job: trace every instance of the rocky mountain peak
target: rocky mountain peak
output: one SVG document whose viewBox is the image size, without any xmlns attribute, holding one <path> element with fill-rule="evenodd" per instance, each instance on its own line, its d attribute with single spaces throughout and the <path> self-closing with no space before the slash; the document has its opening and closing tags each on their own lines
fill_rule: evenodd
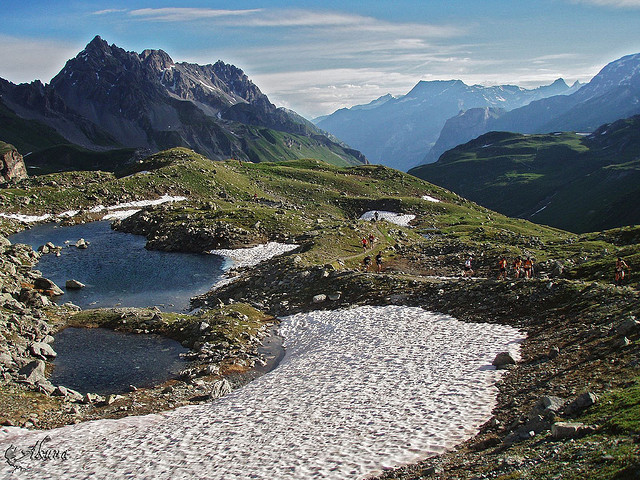
<svg viewBox="0 0 640 480">
<path fill-rule="evenodd" d="M 140 59 L 142 60 L 144 65 L 157 71 L 162 71 L 170 68 L 175 65 L 171 57 L 167 53 L 162 50 L 158 50 L 146 49 L 140 55 Z"/>
<path fill-rule="evenodd" d="M 94 51 L 100 51 L 105 53 L 110 52 L 109 44 L 98 35 L 96 35 L 86 46 L 84 50 L 79 54 L 86 53 Z"/>
<path fill-rule="evenodd" d="M 629 86 L 640 87 L 640 53 L 625 56 L 606 65 L 588 84 L 581 88 L 577 95 L 583 100 L 601 95 L 607 91 L 620 86 Z"/>
</svg>

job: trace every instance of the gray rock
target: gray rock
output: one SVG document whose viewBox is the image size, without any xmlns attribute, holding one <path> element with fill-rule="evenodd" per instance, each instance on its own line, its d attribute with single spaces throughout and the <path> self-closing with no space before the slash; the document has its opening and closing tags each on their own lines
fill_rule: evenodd
<svg viewBox="0 0 640 480">
<path fill-rule="evenodd" d="M 547 355 L 549 359 L 554 359 L 559 356 L 560 351 L 558 347 L 556 346 L 551 346 Z"/>
<path fill-rule="evenodd" d="M 53 385 L 47 380 L 41 380 L 36 383 L 36 387 L 37 386 L 39 391 L 48 395 L 50 395 L 55 391 L 56 387 Z"/>
<path fill-rule="evenodd" d="M 33 355 L 39 358 L 45 359 L 48 358 L 54 358 L 58 355 L 48 343 L 40 342 L 34 342 L 28 347 Z"/>
<path fill-rule="evenodd" d="M 225 379 L 214 382 L 209 396 L 210 399 L 218 398 L 226 395 L 231 392 L 232 389 L 230 383 Z"/>
<path fill-rule="evenodd" d="M 105 402 L 105 398 L 97 394 L 93 393 L 86 393 L 83 398 L 83 403 L 88 404 L 94 404 L 103 403 Z"/>
<path fill-rule="evenodd" d="M 45 374 L 45 362 L 41 360 L 36 360 L 29 363 L 23 367 L 19 370 L 19 374 L 25 376 L 23 382 L 35 385 L 40 381 L 46 381 Z"/>
<path fill-rule="evenodd" d="M 586 392 L 581 394 L 568 405 L 565 409 L 565 413 L 572 414 L 580 411 L 591 406 L 597 402 L 598 398 L 596 394 L 590 392 Z"/>
<path fill-rule="evenodd" d="M 71 401 L 80 402 L 83 400 L 83 395 L 76 391 L 72 389 L 62 386 L 57 386 L 52 394 L 54 396 L 62 396 Z"/>
<path fill-rule="evenodd" d="M 591 430 L 582 423 L 564 422 L 557 422 L 552 425 L 551 429 L 552 437 L 555 439 L 566 439 L 577 438 L 583 435 Z"/>
<path fill-rule="evenodd" d="M 320 294 L 313 296 L 313 303 L 319 303 L 324 302 L 327 298 L 328 297 L 324 294 Z"/>
<path fill-rule="evenodd" d="M 516 363 L 512 356 L 507 352 L 502 352 L 498 354 L 497 355 L 491 364 L 499 368 L 503 367 L 507 365 L 512 365 Z"/>
<path fill-rule="evenodd" d="M 25 305 L 20 302 L 8 293 L 0 293 L 0 306 L 16 311 L 21 311 L 25 309 Z"/>
<path fill-rule="evenodd" d="M 85 239 L 84 238 L 80 238 L 75 244 L 76 247 L 80 249 L 84 249 L 88 248 L 89 243 L 85 241 Z"/>
<path fill-rule="evenodd" d="M 542 411 L 547 410 L 556 413 L 562 410 L 562 407 L 567 404 L 567 400 L 560 397 L 554 396 L 545 396 L 540 398 L 536 406 L 538 410 Z"/>
<path fill-rule="evenodd" d="M 624 335 L 624 336 L 632 334 L 634 331 L 638 330 L 640 326 L 640 322 L 637 321 L 634 316 L 631 316 L 619 322 L 615 327 L 615 332 L 619 335 Z"/>
<path fill-rule="evenodd" d="M 10 246 L 11 244 L 11 242 L 5 237 L 1 235 L 0 236 L 0 247 Z"/>
<path fill-rule="evenodd" d="M 59 296 L 65 293 L 52 281 L 43 277 L 35 279 L 34 284 L 36 289 L 43 290 L 48 293 L 54 296 Z"/>
<path fill-rule="evenodd" d="M 82 283 L 74 279 L 72 279 L 66 281 L 65 286 L 67 289 L 81 289 L 85 287 L 85 284 Z"/>
<path fill-rule="evenodd" d="M 0 353 L 0 366 L 9 367 L 11 367 L 13 363 L 12 356 L 7 353 L 4 352 Z"/>
<path fill-rule="evenodd" d="M 336 301 L 340 299 L 341 295 L 342 292 L 334 292 L 336 293 L 330 294 L 328 296 L 329 300 L 334 301 Z"/>
</svg>

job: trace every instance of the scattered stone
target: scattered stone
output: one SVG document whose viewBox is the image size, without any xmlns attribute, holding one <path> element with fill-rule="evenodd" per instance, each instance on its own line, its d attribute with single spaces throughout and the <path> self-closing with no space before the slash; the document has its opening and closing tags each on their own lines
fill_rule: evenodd
<svg viewBox="0 0 640 480">
<path fill-rule="evenodd" d="M 105 398 L 97 394 L 93 393 L 86 393 L 83 398 L 83 403 L 88 404 L 94 404 L 103 403 L 105 402 Z"/>
<path fill-rule="evenodd" d="M 84 238 L 80 238 L 75 244 L 75 248 L 76 247 L 79 249 L 87 249 L 89 244 Z"/>
<path fill-rule="evenodd" d="M 45 362 L 42 360 L 34 360 L 23 367 L 19 370 L 19 374 L 26 376 L 22 381 L 29 384 L 36 385 L 39 381 L 46 382 L 45 373 Z"/>
<path fill-rule="evenodd" d="M 617 339 L 615 343 L 618 348 L 624 348 L 630 346 L 632 342 L 625 336 L 618 339 Z"/>
<path fill-rule="evenodd" d="M 557 422 L 552 425 L 551 429 L 552 437 L 555 439 L 565 439 L 578 438 L 593 430 L 589 427 L 586 427 L 583 423 L 563 422 Z"/>
<path fill-rule="evenodd" d="M 65 293 L 52 281 L 43 277 L 41 277 L 34 280 L 34 287 L 39 290 L 43 290 L 46 295 L 53 296 L 59 296 Z"/>
<path fill-rule="evenodd" d="M 544 410 L 548 410 L 554 412 L 559 412 L 562 408 L 567 402 L 567 400 L 563 398 L 555 396 L 543 396 L 538 402 L 538 406 Z"/>
<path fill-rule="evenodd" d="M 7 353 L 4 352 L 0 353 L 0 366 L 9 367 L 11 367 L 13 363 L 12 356 Z"/>
<path fill-rule="evenodd" d="M 66 281 L 65 286 L 68 289 L 81 289 L 85 287 L 86 285 L 74 279 L 72 279 Z"/>
<path fill-rule="evenodd" d="M 590 392 L 586 392 L 581 394 L 575 399 L 565 408 L 564 413 L 569 414 L 573 414 L 591 406 L 597 402 L 598 398 L 596 394 Z"/>
<path fill-rule="evenodd" d="M 320 294 L 313 296 L 313 303 L 319 303 L 324 302 L 327 298 L 328 297 L 324 294 Z"/>
<path fill-rule="evenodd" d="M 634 316 L 631 316 L 619 322 L 615 327 L 615 332 L 619 335 L 627 336 L 638 330 L 640 326 L 640 322 L 637 321 Z"/>
<path fill-rule="evenodd" d="M 58 355 L 49 344 L 44 342 L 35 342 L 30 345 L 29 349 L 34 356 L 43 359 L 50 358 L 54 358 Z"/>
<path fill-rule="evenodd" d="M 218 398 L 226 395 L 231 392 L 232 389 L 230 383 L 225 379 L 217 381 L 212 385 L 211 393 L 210 391 L 209 398 L 211 399 Z"/>
<path fill-rule="evenodd" d="M 39 391 L 47 395 L 50 395 L 55 391 L 56 387 L 47 380 L 43 380 L 45 381 L 38 381 L 36 385 L 37 386 Z"/>
<path fill-rule="evenodd" d="M 493 361 L 492 364 L 498 368 L 502 368 L 506 366 L 507 365 L 512 365 L 516 363 L 510 353 L 506 352 L 502 352 L 498 354 L 497 355 Z"/>
<path fill-rule="evenodd" d="M 123 398 L 125 398 L 120 395 L 114 394 L 110 394 L 106 396 L 104 402 L 107 405 L 111 405 L 118 400 Z"/>
<path fill-rule="evenodd" d="M 556 346 L 551 346 L 547 355 L 547 356 L 549 359 L 553 359 L 557 358 L 560 352 L 559 348 Z"/>
</svg>

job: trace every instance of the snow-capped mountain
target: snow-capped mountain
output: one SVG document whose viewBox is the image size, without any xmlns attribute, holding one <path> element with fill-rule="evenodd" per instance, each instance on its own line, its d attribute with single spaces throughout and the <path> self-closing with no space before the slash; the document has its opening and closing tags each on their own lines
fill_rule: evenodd
<svg viewBox="0 0 640 480">
<path fill-rule="evenodd" d="M 370 161 L 405 170 L 419 163 L 435 142 L 447 120 L 463 110 L 478 107 L 490 107 L 509 110 L 528 104 L 532 101 L 554 95 L 571 93 L 575 87 L 569 87 L 561 78 L 550 85 L 529 90 L 513 85 L 490 86 L 468 85 L 459 80 L 441 81 L 421 81 L 406 95 L 396 98 L 386 95 L 368 104 L 339 110 L 328 116 L 316 119 L 315 124 L 362 151 Z"/>
</svg>

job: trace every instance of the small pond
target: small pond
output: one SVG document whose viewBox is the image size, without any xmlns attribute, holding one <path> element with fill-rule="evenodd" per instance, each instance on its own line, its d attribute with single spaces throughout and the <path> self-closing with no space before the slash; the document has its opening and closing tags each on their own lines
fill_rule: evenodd
<svg viewBox="0 0 640 480">
<path fill-rule="evenodd" d="M 219 256 L 145 250 L 146 239 L 142 236 L 123 233 L 111 230 L 109 222 L 102 221 L 67 227 L 61 227 L 52 223 L 39 225 L 11 236 L 11 243 L 26 243 L 35 249 L 48 242 L 64 247 L 59 258 L 54 254 L 43 255 L 36 267 L 47 278 L 53 281 L 65 291 L 65 295 L 58 297 L 57 302 L 71 302 L 84 309 L 119 306 L 128 307 L 145 307 L 156 306 L 165 311 L 182 311 L 189 308 L 189 298 L 206 292 L 221 278 L 225 260 Z M 78 290 L 65 289 L 65 282 L 74 278 L 87 286 Z M 91 244 L 84 251 L 73 246 L 81 237 Z"/>
<path fill-rule="evenodd" d="M 82 393 L 115 394 L 127 392 L 131 384 L 137 387 L 149 387 L 175 377 L 186 364 L 179 354 L 189 351 L 176 341 L 158 335 L 148 334 L 129 334 L 101 328 L 66 328 L 57 334 L 52 345 L 58 354 L 50 380 L 55 385 L 63 385 Z"/>
</svg>

